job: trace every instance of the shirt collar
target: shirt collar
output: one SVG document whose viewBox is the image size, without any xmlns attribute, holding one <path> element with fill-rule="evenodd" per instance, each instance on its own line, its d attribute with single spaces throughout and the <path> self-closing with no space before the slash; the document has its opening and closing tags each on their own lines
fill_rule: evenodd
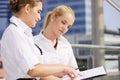
<svg viewBox="0 0 120 80">
<path fill-rule="evenodd" d="M 44 31 L 42 31 L 38 34 L 42 37 L 41 38 L 47 41 L 51 42 L 51 40 L 47 39 L 43 34 L 42 32 Z"/>
<path fill-rule="evenodd" d="M 43 33 L 43 29 L 39 34 L 40 37 L 38 37 L 47 41 L 51 41 L 50 42 L 52 41 L 48 39 L 43 35 L 42 31 Z M 58 40 L 62 38 L 62 37 L 61 35 L 58 39 Z"/>
<path fill-rule="evenodd" d="M 28 32 L 32 33 L 32 29 L 28 26 L 22 21 L 16 17 L 14 16 L 13 15 L 10 19 L 10 22 L 16 24 L 17 26 L 17 27 L 21 28 L 24 32 Z"/>
</svg>

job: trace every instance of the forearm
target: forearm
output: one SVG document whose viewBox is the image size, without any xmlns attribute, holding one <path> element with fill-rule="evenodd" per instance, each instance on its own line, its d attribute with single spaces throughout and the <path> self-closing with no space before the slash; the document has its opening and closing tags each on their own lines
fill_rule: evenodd
<svg viewBox="0 0 120 80">
<path fill-rule="evenodd" d="M 61 78 L 51 75 L 52 76 L 42 77 L 41 76 L 40 80 L 63 80 Z"/>
<path fill-rule="evenodd" d="M 37 64 L 34 69 L 30 70 L 29 70 L 28 74 L 33 77 L 45 77 L 51 75 L 53 75 L 57 76 L 55 75 L 59 73 L 61 76 L 61 74 L 64 75 L 63 72 L 64 74 L 63 70 L 64 72 L 65 66 L 61 65 L 60 65 L 52 64 L 54 65 L 50 64 L 52 65 L 48 64 Z"/>
<path fill-rule="evenodd" d="M 55 64 L 37 64 L 34 69 L 28 71 L 28 75 L 30 75 L 32 77 L 44 77 L 48 76 L 53 75 L 60 78 L 66 75 L 67 75 L 72 79 L 78 76 L 78 72 L 74 69 L 76 68 L 61 65 Z"/>
</svg>

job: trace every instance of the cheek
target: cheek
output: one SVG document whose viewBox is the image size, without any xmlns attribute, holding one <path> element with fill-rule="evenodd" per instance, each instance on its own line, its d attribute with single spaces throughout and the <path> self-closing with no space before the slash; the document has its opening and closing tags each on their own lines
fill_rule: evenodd
<svg viewBox="0 0 120 80">
<path fill-rule="evenodd" d="M 32 13 L 30 13 L 32 17 L 33 18 L 34 18 L 38 15 L 34 9 L 33 11 L 30 12 Z"/>
<path fill-rule="evenodd" d="M 57 29 L 58 29 L 60 25 L 59 24 L 57 21 L 53 21 L 52 25 L 52 29 L 56 30 Z"/>
</svg>

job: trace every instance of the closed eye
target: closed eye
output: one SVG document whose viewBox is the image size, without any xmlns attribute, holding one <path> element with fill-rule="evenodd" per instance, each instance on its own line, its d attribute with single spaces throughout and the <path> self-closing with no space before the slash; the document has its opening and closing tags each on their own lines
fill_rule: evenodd
<svg viewBox="0 0 120 80">
<path fill-rule="evenodd" d="M 63 24 L 65 25 L 66 24 L 63 20 L 62 23 Z"/>
<path fill-rule="evenodd" d="M 66 25 L 68 23 L 66 21 L 62 21 L 61 20 L 62 24 Z M 71 27 L 71 25 L 67 26 L 68 29 L 72 28 Z"/>
<path fill-rule="evenodd" d="M 39 15 L 42 11 L 40 10 L 38 10 Z"/>
<path fill-rule="evenodd" d="M 71 27 L 71 25 L 66 28 L 70 29 Z"/>
</svg>

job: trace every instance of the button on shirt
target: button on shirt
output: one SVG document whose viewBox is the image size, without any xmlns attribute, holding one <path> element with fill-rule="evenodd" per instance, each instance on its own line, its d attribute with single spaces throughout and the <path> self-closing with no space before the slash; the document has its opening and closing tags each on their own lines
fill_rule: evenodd
<svg viewBox="0 0 120 80">
<path fill-rule="evenodd" d="M 5 71 L 5 79 L 8 80 L 16 80 L 18 78 L 30 78 L 29 74 L 28 76 L 27 74 L 28 70 L 33 69 L 35 64 L 42 63 L 41 56 L 40 52 L 39 51 L 34 44 L 34 40 L 31 32 L 32 32 L 31 28 L 29 27 L 21 21 L 21 20 L 14 16 L 12 16 L 10 20 L 11 24 L 8 26 L 3 35 L 1 41 L 1 55 L 3 63 L 3 64 Z"/>
<path fill-rule="evenodd" d="M 77 64 L 74 56 L 72 48 L 69 42 L 62 36 L 58 38 L 58 40 L 57 49 L 55 49 L 51 41 L 52 40 L 49 40 L 45 37 L 44 36 L 41 32 L 40 34 L 35 36 L 34 39 L 36 44 L 42 49 L 43 55 L 43 63 L 48 64 L 60 64 L 72 66 L 77 68 Z"/>
</svg>

